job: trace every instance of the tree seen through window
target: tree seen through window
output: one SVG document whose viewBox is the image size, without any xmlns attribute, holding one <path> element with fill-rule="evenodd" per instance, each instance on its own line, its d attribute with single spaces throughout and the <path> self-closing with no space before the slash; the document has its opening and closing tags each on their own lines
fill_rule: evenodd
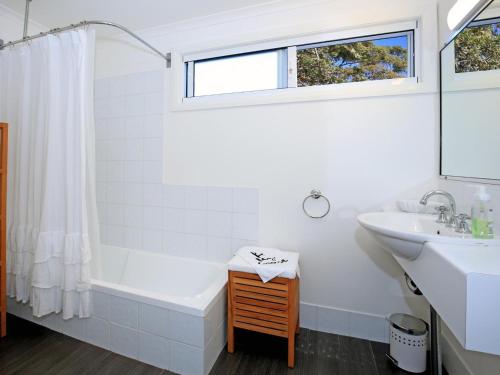
<svg viewBox="0 0 500 375">
<path fill-rule="evenodd" d="M 407 77 L 409 68 L 408 53 L 408 35 L 370 40 L 335 44 L 317 47 L 297 49 L 297 82 L 299 87 L 307 86 L 389 79 Z"/>
<path fill-rule="evenodd" d="M 454 42 L 455 50 L 455 72 L 460 73 L 493 70 L 500 69 L 500 20 L 496 19 L 489 23 L 469 26 L 463 30 L 457 37 Z"/>
</svg>

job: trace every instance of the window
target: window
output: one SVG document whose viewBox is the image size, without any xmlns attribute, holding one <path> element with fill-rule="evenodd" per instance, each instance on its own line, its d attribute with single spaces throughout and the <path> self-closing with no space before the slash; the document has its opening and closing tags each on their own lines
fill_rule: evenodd
<svg viewBox="0 0 500 375">
<path fill-rule="evenodd" d="M 298 87 L 376 80 L 402 78 L 413 76 L 413 56 L 411 47 L 413 31 L 383 35 L 315 44 L 297 47 L 297 83 Z"/>
<path fill-rule="evenodd" d="M 414 77 L 414 30 L 407 31 L 308 44 L 300 44 L 268 50 L 186 61 L 186 97 L 194 97 L 241 92 L 324 85 L 366 81 Z"/>
<path fill-rule="evenodd" d="M 454 41 L 455 51 L 455 73 L 461 73 L 494 70 L 500 69 L 500 18 L 475 21 L 462 31 Z"/>
<path fill-rule="evenodd" d="M 197 61 L 193 62 L 193 96 L 200 96 L 227 93 L 275 89 L 284 87 L 282 76 L 278 68 L 284 64 L 280 61 L 283 50 L 274 50 L 212 59 Z"/>
</svg>

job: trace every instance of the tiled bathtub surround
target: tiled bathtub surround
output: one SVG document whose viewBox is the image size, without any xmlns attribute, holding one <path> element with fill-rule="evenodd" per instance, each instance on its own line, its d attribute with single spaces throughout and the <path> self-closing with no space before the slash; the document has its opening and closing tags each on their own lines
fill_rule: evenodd
<svg viewBox="0 0 500 375">
<path fill-rule="evenodd" d="M 109 272 L 122 269 L 117 265 L 120 261 L 110 249 L 114 247 L 135 249 L 212 261 L 224 262 L 230 259 L 234 250 L 243 245 L 256 243 L 258 239 L 259 196 L 256 189 L 244 188 L 162 185 L 163 129 L 163 72 L 149 72 L 96 81 L 96 95 L 95 106 L 96 122 L 97 196 L 102 243 L 106 245 L 102 251 L 113 258 L 112 267 L 106 267 L 104 281 L 114 279 Z M 147 299 L 109 287 L 92 291 L 93 312 L 91 318 L 64 321 L 59 314 L 51 314 L 40 319 L 33 318 L 30 307 L 9 299 L 8 309 L 10 313 L 87 342 L 176 373 L 201 375 L 209 372 L 226 342 L 226 297 L 225 288 L 218 293 L 201 315 L 192 315 L 181 308 L 177 309 L 161 301 L 156 304 Z M 120 284 L 120 277 L 113 282 Z M 106 257 L 101 257 L 102 264 Z"/>
<path fill-rule="evenodd" d="M 209 372 L 226 342 L 226 296 L 225 292 L 218 295 L 205 317 L 196 316 L 93 290 L 92 294 L 93 306 L 93 313 L 90 319 L 77 319 L 63 320 L 60 315 L 52 314 L 40 319 L 32 317 L 30 308 L 10 298 L 8 300 L 8 309 L 10 313 L 62 333 L 123 355 L 176 373 L 190 375 L 203 375 Z"/>
<path fill-rule="evenodd" d="M 256 243 L 258 239 L 258 221 L 259 201 L 257 189 L 214 187 L 176 186 L 162 184 L 163 128 L 164 96 L 163 72 L 159 71 L 96 80 L 96 148 L 97 170 L 97 195 L 102 242 L 109 245 L 146 250 L 213 261 L 228 261 L 234 250 L 243 245 Z"/>
</svg>

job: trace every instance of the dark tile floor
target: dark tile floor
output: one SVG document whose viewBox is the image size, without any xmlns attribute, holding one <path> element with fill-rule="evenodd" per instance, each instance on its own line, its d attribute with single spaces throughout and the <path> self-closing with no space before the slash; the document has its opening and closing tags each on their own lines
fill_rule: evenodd
<svg viewBox="0 0 500 375">
<path fill-rule="evenodd" d="M 405 373 L 394 368 L 385 358 L 385 353 L 388 349 L 388 345 L 348 337 L 302 329 L 297 339 L 296 365 L 295 369 L 287 369 L 286 356 L 287 350 L 286 341 L 279 338 L 267 336 L 263 339 L 262 335 L 244 331 L 236 331 L 236 352 L 232 354 L 222 351 L 210 375 L 239 375 L 292 374 L 315 375 L 325 374 L 332 375 L 393 375 Z M 17 374 L 22 375 L 102 375 L 166 375 L 171 373 L 116 354 L 52 331 L 21 319 L 9 315 L 8 324 L 9 335 L 0 341 L 0 374 L 5 375 Z"/>
<path fill-rule="evenodd" d="M 77 340 L 21 319 L 8 315 L 7 325 L 8 329 L 8 335 L 0 341 L 0 375 L 51 375 L 55 374 L 74 375 L 120 374 L 149 375 L 170 374 L 159 369 Z"/>
<path fill-rule="evenodd" d="M 292 369 L 287 369 L 287 341 L 277 337 L 267 336 L 263 340 L 263 335 L 246 331 L 236 331 L 236 349 L 234 355 L 223 351 L 220 355 L 210 375 L 242 374 L 249 375 L 279 374 L 324 375 L 396 375 L 409 374 L 396 368 L 386 359 L 385 354 L 389 349 L 388 345 L 370 341 L 309 330 L 302 328 L 296 342 L 296 367 Z"/>
</svg>

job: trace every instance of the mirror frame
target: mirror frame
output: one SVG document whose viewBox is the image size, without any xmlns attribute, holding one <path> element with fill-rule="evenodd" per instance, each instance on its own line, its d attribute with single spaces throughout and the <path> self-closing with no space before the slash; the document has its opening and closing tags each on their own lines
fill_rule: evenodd
<svg viewBox="0 0 500 375">
<path fill-rule="evenodd" d="M 450 44 L 464 28 L 465 28 L 486 8 L 496 0 L 480 0 L 465 16 L 462 20 L 454 29 L 450 30 L 450 34 L 440 52 Z"/>
<path fill-rule="evenodd" d="M 446 42 L 439 52 L 439 147 L 439 177 L 443 179 L 450 180 L 477 182 L 482 182 L 488 184 L 500 184 L 500 179 L 492 179 L 475 177 L 455 176 L 447 175 L 443 174 L 442 158 L 443 146 L 443 111 L 442 88 L 442 79 L 441 75 L 442 69 L 442 55 L 443 51 L 449 44 L 453 43 L 458 34 L 464 29 L 491 4 L 496 0 L 480 0 L 467 14 L 462 21 L 458 24 L 456 28 L 452 30 Z"/>
</svg>

